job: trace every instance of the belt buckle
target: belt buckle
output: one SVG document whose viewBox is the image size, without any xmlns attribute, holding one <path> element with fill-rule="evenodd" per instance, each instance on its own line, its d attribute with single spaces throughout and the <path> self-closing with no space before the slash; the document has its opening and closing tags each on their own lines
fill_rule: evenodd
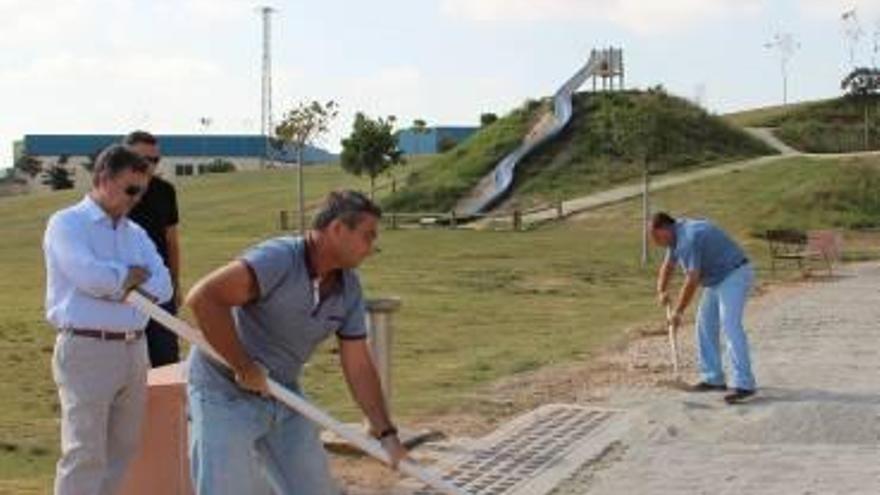
<svg viewBox="0 0 880 495">
<path fill-rule="evenodd" d="M 135 341 L 137 336 L 136 331 L 126 331 L 124 334 L 124 341 L 127 343 Z"/>
</svg>

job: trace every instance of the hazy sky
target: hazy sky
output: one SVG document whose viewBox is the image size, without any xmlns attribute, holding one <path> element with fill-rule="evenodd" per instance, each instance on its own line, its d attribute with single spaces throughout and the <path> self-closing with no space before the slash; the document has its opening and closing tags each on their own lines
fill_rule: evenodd
<svg viewBox="0 0 880 495">
<path fill-rule="evenodd" d="M 795 101 L 840 95 L 839 82 L 850 66 L 841 13 L 855 7 L 864 34 L 854 52 L 857 65 L 871 64 L 880 18 L 880 0 L 401 0 L 353 1 L 331 0 L 257 2 L 249 0 L 0 0 L 0 167 L 10 166 L 12 141 L 28 133 L 123 133 L 138 127 L 158 133 L 255 133 L 259 131 L 261 27 L 256 5 L 267 4 L 279 9 L 273 21 L 274 108 L 276 117 L 299 100 L 336 99 L 343 112 L 322 144 L 335 151 L 349 130 L 353 114 L 360 110 L 372 115 L 396 115 L 403 124 L 422 117 L 430 124 L 476 124 L 481 112 L 505 113 L 526 99 L 550 94 L 584 63 L 592 47 L 623 46 L 628 86 L 664 85 L 673 93 L 700 101 L 711 110 L 720 112 L 779 103 L 782 97 L 780 65 L 777 53 L 764 47 L 776 33 L 792 33 L 801 46 L 789 63 L 789 101 Z M 198 123 L 203 116 L 213 120 L 206 130 Z"/>
</svg>

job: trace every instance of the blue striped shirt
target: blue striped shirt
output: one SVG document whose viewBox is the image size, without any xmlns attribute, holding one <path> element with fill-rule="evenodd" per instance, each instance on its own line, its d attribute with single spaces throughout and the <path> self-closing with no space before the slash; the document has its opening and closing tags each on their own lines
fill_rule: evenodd
<svg viewBox="0 0 880 495">
<path fill-rule="evenodd" d="M 114 229 L 113 220 L 88 194 L 81 202 L 55 213 L 49 219 L 43 240 L 47 277 L 46 300 L 46 318 L 56 329 L 71 328 L 98 329 L 112 331 L 126 331 L 144 329 L 149 318 L 124 302 L 123 284 L 130 266 L 142 266 L 152 275 L 141 287 L 162 302 L 169 300 L 173 292 L 169 273 L 152 242 L 145 231 L 127 218 L 120 219 Z"/>
</svg>

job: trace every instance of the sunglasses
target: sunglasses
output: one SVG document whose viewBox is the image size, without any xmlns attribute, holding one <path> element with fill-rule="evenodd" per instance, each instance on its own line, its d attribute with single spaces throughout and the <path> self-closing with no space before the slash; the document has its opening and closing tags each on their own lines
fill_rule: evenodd
<svg viewBox="0 0 880 495">
<path fill-rule="evenodd" d="M 161 158 L 160 156 L 144 156 L 143 159 L 149 163 L 153 164 L 157 164 L 160 162 Z"/>
<path fill-rule="evenodd" d="M 125 194 L 131 197 L 139 196 L 143 193 L 145 188 L 141 186 L 137 185 L 129 185 L 124 189 Z"/>
</svg>

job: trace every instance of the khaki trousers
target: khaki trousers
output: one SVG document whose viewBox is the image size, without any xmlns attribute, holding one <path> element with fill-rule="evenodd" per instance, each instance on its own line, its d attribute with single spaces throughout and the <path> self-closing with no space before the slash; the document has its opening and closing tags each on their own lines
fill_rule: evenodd
<svg viewBox="0 0 880 495">
<path fill-rule="evenodd" d="M 137 450 L 146 404 L 146 378 L 149 367 L 146 338 L 127 342 L 123 340 L 107 341 L 60 332 L 57 337 L 53 357 L 53 377 L 58 387 L 61 407 L 61 455 L 56 468 L 55 495 L 115 495 L 130 462 Z"/>
</svg>

